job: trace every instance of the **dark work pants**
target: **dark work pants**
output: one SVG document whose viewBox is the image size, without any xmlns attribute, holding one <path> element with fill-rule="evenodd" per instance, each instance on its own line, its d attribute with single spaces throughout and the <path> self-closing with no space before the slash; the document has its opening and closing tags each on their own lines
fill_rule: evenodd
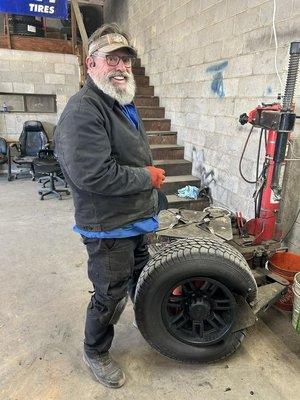
<svg viewBox="0 0 300 400">
<path fill-rule="evenodd" d="M 108 351 L 111 346 L 114 334 L 114 328 L 111 321 L 118 303 L 127 296 L 128 292 L 133 302 L 137 282 L 140 274 L 149 259 L 147 240 L 145 235 L 140 235 L 135 237 L 116 239 L 97 239 L 83 238 L 83 241 L 86 246 L 88 254 L 88 275 L 94 287 L 94 293 L 88 306 L 86 318 L 84 347 L 86 352 L 91 356 Z"/>
</svg>

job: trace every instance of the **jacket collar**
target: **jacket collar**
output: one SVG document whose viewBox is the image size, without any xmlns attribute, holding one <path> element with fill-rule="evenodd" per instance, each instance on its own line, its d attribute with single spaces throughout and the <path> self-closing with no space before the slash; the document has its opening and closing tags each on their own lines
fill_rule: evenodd
<svg viewBox="0 0 300 400">
<path fill-rule="evenodd" d="M 118 105 L 118 102 L 114 99 L 108 95 L 98 88 L 89 75 L 88 75 L 85 82 L 85 86 L 89 87 L 90 88 L 99 95 L 110 108 L 114 108 L 113 107 L 116 102 Z"/>
</svg>

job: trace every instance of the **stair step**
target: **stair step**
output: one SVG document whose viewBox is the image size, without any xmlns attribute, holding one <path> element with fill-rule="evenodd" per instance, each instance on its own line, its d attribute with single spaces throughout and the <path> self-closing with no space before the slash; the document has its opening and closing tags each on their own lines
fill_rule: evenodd
<svg viewBox="0 0 300 400">
<path fill-rule="evenodd" d="M 136 58 L 134 64 L 134 68 L 139 67 L 141 67 L 141 59 L 140 58 Z"/>
<path fill-rule="evenodd" d="M 153 96 L 154 94 L 154 87 L 152 86 L 137 86 L 136 93 L 138 95 L 148 95 Z"/>
<path fill-rule="evenodd" d="M 164 118 L 165 116 L 165 108 L 161 107 L 143 106 L 142 107 L 138 107 L 138 110 L 142 118 Z"/>
<path fill-rule="evenodd" d="M 162 131 L 152 132 L 154 131 L 150 132 L 147 132 L 147 134 L 148 140 L 150 144 L 176 144 L 177 140 L 177 133 L 175 132 L 165 131 L 167 132 Z"/>
<path fill-rule="evenodd" d="M 171 122 L 169 119 L 161 118 L 143 118 L 143 123 L 146 131 L 169 131 L 171 127 Z"/>
<path fill-rule="evenodd" d="M 164 183 L 161 189 L 166 194 L 176 194 L 178 189 L 182 188 L 188 185 L 196 186 L 199 187 L 200 185 L 200 179 L 191 175 L 177 175 L 175 176 L 166 176 L 165 182 Z"/>
<path fill-rule="evenodd" d="M 186 175 L 191 174 L 192 170 L 192 164 L 190 161 L 182 159 L 177 159 L 179 160 L 154 160 L 153 162 L 156 167 L 162 168 L 166 171 L 166 176 L 182 175 Z"/>
<path fill-rule="evenodd" d="M 134 66 L 132 69 L 132 71 L 135 76 L 140 75 L 145 75 L 145 68 L 143 67 Z"/>
<path fill-rule="evenodd" d="M 134 99 L 135 104 L 137 107 L 142 106 L 159 106 L 159 98 L 155 96 L 140 95 L 136 95 L 138 96 L 135 96 L 135 101 Z"/>
<path fill-rule="evenodd" d="M 135 80 L 136 84 L 138 87 L 145 86 L 149 86 L 149 77 L 144 75 L 137 75 L 136 77 L 135 75 Z"/>
<path fill-rule="evenodd" d="M 153 158 L 154 159 L 160 160 L 165 159 L 182 159 L 184 156 L 184 148 L 183 146 L 179 146 L 175 144 L 155 144 L 150 146 Z"/>
<path fill-rule="evenodd" d="M 209 206 L 209 202 L 208 198 L 204 196 L 195 200 L 191 199 L 181 198 L 176 195 L 169 194 L 167 197 L 169 205 L 169 208 L 182 208 L 200 211 Z"/>
</svg>

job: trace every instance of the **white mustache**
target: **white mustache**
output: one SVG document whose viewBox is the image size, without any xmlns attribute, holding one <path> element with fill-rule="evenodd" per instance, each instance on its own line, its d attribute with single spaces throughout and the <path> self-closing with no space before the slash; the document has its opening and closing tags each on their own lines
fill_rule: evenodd
<svg viewBox="0 0 300 400">
<path fill-rule="evenodd" d="M 130 74 L 126 72 L 122 73 L 118 72 L 120 73 L 116 73 L 112 72 L 113 73 L 109 73 L 107 76 L 110 80 L 110 78 L 119 77 L 129 78 L 130 76 Z"/>
</svg>

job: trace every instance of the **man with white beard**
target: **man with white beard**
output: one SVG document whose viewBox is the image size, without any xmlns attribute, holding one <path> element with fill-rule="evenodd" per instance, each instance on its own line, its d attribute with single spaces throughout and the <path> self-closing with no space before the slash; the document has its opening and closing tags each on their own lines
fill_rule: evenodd
<svg viewBox="0 0 300 400">
<path fill-rule="evenodd" d="M 129 43 L 128 36 L 115 24 L 101 26 L 89 39 L 89 49 L 86 61 L 88 77 L 82 89 L 70 99 L 61 116 L 55 131 L 56 152 L 64 175 L 72 190 L 75 209 L 75 225 L 73 229 L 81 235 L 88 254 L 88 275 L 95 289 L 87 309 L 83 357 L 85 362 L 91 369 L 98 381 L 108 387 L 117 388 L 124 384 L 125 376 L 118 364 L 111 358 L 109 352 L 114 334 L 114 327 L 126 305 L 128 293 L 133 301 L 138 278 L 149 257 L 145 234 L 156 230 L 158 226 L 156 217 L 158 212 L 158 191 L 165 179 L 164 170 L 154 167 L 146 133 L 133 101 L 135 94 L 135 83 L 132 71 L 132 66 L 137 52 Z"/>
</svg>

